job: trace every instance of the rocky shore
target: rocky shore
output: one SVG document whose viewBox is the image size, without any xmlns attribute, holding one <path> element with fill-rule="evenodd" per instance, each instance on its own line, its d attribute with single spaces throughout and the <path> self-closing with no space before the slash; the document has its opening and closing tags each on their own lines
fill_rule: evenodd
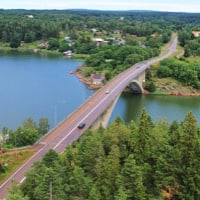
<svg viewBox="0 0 200 200">
<path fill-rule="evenodd" d="M 104 85 L 100 84 L 93 84 L 92 81 L 91 77 L 84 77 L 82 73 L 79 71 L 72 71 L 74 72 L 69 72 L 70 74 L 74 74 L 81 82 L 87 85 L 89 89 L 94 90 L 96 90 L 102 87 Z M 190 93 L 187 91 L 188 92 L 176 91 L 164 91 L 163 93 L 167 94 L 165 95 L 183 96 L 195 96 L 200 97 L 200 93 Z M 144 93 L 145 95 L 152 94 L 152 93 L 148 92 L 150 91 L 145 90 Z M 127 87 L 124 91 L 125 92 L 129 92 L 129 93 L 131 92 Z"/>
<path fill-rule="evenodd" d="M 104 85 L 100 84 L 93 84 L 92 81 L 91 77 L 84 77 L 81 72 L 77 71 L 74 71 L 73 73 L 80 81 L 88 86 L 88 88 L 92 90 L 96 90 L 102 87 Z"/>
</svg>

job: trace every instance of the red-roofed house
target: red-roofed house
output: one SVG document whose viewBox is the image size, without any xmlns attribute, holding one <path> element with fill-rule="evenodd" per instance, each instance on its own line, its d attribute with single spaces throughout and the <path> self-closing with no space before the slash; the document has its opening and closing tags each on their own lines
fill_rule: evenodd
<svg viewBox="0 0 200 200">
<path fill-rule="evenodd" d="M 91 75 L 92 81 L 92 83 L 96 85 L 101 84 L 102 84 L 102 83 L 105 78 L 103 75 L 99 74 L 92 73 Z"/>
</svg>

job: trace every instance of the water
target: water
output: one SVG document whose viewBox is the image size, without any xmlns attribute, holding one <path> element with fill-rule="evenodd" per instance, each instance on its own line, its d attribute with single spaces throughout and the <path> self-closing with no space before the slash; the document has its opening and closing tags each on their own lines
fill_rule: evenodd
<svg viewBox="0 0 200 200">
<path fill-rule="evenodd" d="M 37 123 L 40 117 L 47 117 L 52 127 L 71 113 L 88 98 L 95 92 L 90 90 L 73 75 L 68 74 L 68 72 L 74 70 L 83 63 L 75 60 L 59 57 L 54 57 L 30 55 L 1 55 L 0 58 L 0 131 L 4 125 L 12 129 L 14 129 L 23 124 L 24 120 L 31 116 Z M 181 121 L 188 111 L 192 111 L 198 119 L 200 125 L 200 98 L 196 97 L 157 96 L 148 95 L 144 96 L 134 96 L 130 94 L 123 94 L 120 98 L 112 114 L 111 119 L 112 120 L 119 116 L 127 122 L 128 122 L 132 119 L 136 120 L 144 106 L 155 121 L 159 118 L 167 118 L 170 122 L 176 119 Z"/>
<path fill-rule="evenodd" d="M 37 123 L 40 117 L 47 117 L 52 127 L 58 122 L 63 119 L 68 115 L 87 99 L 91 95 L 93 94 L 93 91 L 87 89 L 87 87 L 83 84 L 73 75 L 68 74 L 68 72 L 74 70 L 83 63 L 76 61 L 60 57 L 45 57 L 29 55 L 5 55 L 0 57 L 0 131 L 3 126 L 11 128 L 15 128 L 23 124 L 24 120 L 31 116 Z"/>
<path fill-rule="evenodd" d="M 146 108 L 146 110 L 151 116 L 153 120 L 154 121 L 158 121 L 160 119 L 166 119 L 170 122 L 171 122 L 175 120 L 182 121 L 188 112 L 192 112 L 195 116 L 197 119 L 198 124 L 200 124 L 200 97 L 195 97 L 173 96 L 169 96 L 147 95 L 136 95 L 130 94 L 124 93 L 126 94 L 122 94 L 113 112 L 111 117 L 111 121 L 114 119 L 118 116 L 120 116 L 124 121 L 129 122 L 132 120 L 138 121 L 137 120 L 141 113 L 142 109 Z"/>
</svg>

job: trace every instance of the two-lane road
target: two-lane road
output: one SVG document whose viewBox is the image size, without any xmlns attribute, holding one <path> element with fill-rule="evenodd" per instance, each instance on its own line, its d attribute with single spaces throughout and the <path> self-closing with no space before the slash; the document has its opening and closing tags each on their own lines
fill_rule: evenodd
<svg viewBox="0 0 200 200">
<path fill-rule="evenodd" d="M 169 50 L 166 54 L 148 61 L 137 64 L 117 76 L 107 84 L 103 87 L 93 96 L 89 99 L 82 105 L 73 113 L 66 119 L 59 124 L 56 128 L 51 131 L 44 137 L 39 141 L 40 149 L 24 164 L 10 177 L 0 186 L 0 200 L 5 199 L 7 194 L 7 190 L 11 184 L 11 181 L 14 179 L 20 183 L 25 180 L 25 173 L 29 170 L 33 163 L 41 159 L 50 149 L 54 149 L 58 152 L 63 152 L 67 146 L 80 137 L 86 129 L 90 127 L 94 122 L 105 110 L 111 103 L 124 89 L 131 81 L 141 73 L 147 69 L 152 64 L 158 62 L 163 59 L 168 57 L 176 51 L 177 45 L 177 38 L 175 38 L 171 44 Z M 78 126 L 81 121 L 87 124 L 83 129 L 79 129 Z M 107 89 L 109 89 L 110 93 L 106 93 Z M 38 146 L 38 144 L 35 145 Z"/>
</svg>

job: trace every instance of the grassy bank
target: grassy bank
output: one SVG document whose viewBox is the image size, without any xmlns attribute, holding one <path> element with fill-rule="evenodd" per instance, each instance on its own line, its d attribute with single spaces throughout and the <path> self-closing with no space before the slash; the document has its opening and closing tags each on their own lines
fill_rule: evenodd
<svg viewBox="0 0 200 200">
<path fill-rule="evenodd" d="M 63 53 L 56 51 L 44 49 L 32 48 L 23 47 L 15 48 L 11 48 L 7 46 L 0 46 L 0 54 L 13 54 L 11 53 L 15 54 L 19 53 L 20 54 L 35 54 L 42 55 L 59 56 L 63 56 Z M 75 59 L 82 61 L 83 61 L 90 55 L 84 54 L 73 54 L 72 58 Z"/>
<path fill-rule="evenodd" d="M 7 152 L 3 154 L 0 154 L 0 184 L 13 173 L 29 158 L 34 154 L 34 151 L 32 150 L 25 150 L 21 151 L 16 152 L 16 151 L 11 152 Z"/>
</svg>

